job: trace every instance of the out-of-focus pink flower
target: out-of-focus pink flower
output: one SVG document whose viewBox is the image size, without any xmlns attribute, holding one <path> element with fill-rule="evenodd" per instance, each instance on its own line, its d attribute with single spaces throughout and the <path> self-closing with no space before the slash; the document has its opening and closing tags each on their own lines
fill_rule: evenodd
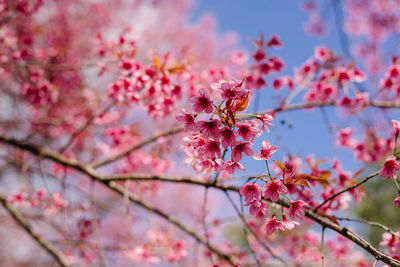
<svg viewBox="0 0 400 267">
<path fill-rule="evenodd" d="M 298 218 L 300 219 L 304 217 L 305 213 L 304 214 L 304 209 L 303 209 L 305 205 L 304 204 L 302 201 L 291 201 L 290 203 L 291 205 L 289 209 L 289 214 L 291 219 L 294 220 Z"/>
<path fill-rule="evenodd" d="M 397 131 L 395 132 L 400 132 L 400 121 L 396 120 L 391 120 L 391 121 L 393 128 Z"/>
<path fill-rule="evenodd" d="M 283 222 L 284 226 L 287 230 L 291 230 L 295 228 L 298 224 L 299 226 L 299 223 L 293 220 L 288 220 L 284 214 L 283 216 Z"/>
<path fill-rule="evenodd" d="M 333 54 L 328 47 L 324 46 L 319 46 L 315 48 L 314 53 L 314 57 L 323 62 L 324 62 L 332 58 Z"/>
<path fill-rule="evenodd" d="M 281 47 L 282 45 L 281 41 L 280 41 L 278 36 L 277 35 L 273 35 L 269 41 L 267 43 L 267 47 Z"/>
<path fill-rule="evenodd" d="M 261 131 L 264 132 L 265 132 L 266 129 L 268 133 L 269 131 L 269 125 L 270 127 L 272 120 L 273 122 L 273 116 L 272 116 L 268 114 L 264 114 L 264 115 L 259 117 L 258 119 L 260 119 L 262 123 L 261 127 Z"/>
<path fill-rule="evenodd" d="M 389 156 L 385 161 L 383 168 L 380 170 L 379 175 L 384 178 L 388 178 L 395 179 L 397 178 L 397 173 L 400 169 L 400 164 L 396 161 L 396 157 L 392 155 L 393 156 Z"/>
<path fill-rule="evenodd" d="M 399 194 L 394 200 L 393 204 L 399 208 L 400 210 L 400 192 Z"/>
</svg>

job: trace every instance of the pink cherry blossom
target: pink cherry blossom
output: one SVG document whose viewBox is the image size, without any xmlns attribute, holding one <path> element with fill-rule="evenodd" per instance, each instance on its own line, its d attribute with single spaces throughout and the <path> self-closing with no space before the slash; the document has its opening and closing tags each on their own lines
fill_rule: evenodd
<svg viewBox="0 0 400 267">
<path fill-rule="evenodd" d="M 249 184 L 251 183 L 246 183 L 245 186 L 244 184 L 240 190 L 240 194 L 244 197 L 244 199 L 246 202 L 250 202 L 254 200 L 260 200 L 261 198 L 262 187 L 259 185 L 255 183 Z"/>
<path fill-rule="evenodd" d="M 207 157 L 212 158 L 216 156 L 217 157 L 221 157 L 221 151 L 219 141 L 213 140 L 207 140 L 205 145 L 204 146 L 204 152 Z"/>
<path fill-rule="evenodd" d="M 221 94 L 222 99 L 227 101 L 230 100 L 237 99 L 243 97 L 247 94 L 242 87 L 238 87 L 238 83 L 233 81 L 229 82 L 228 82 L 224 80 L 220 80 L 218 83 L 214 83 L 211 87 L 216 90 L 222 91 Z"/>
<path fill-rule="evenodd" d="M 302 219 L 303 218 L 305 214 L 304 209 L 305 204 L 301 201 L 292 201 L 290 202 L 289 215 L 292 220 L 298 219 Z"/>
<path fill-rule="evenodd" d="M 283 217 L 283 222 L 284 226 L 287 230 L 291 230 L 295 228 L 296 226 L 300 225 L 299 223 L 293 220 L 288 220 L 285 215 L 281 216 Z"/>
<path fill-rule="evenodd" d="M 185 132 L 192 131 L 196 130 L 196 126 L 195 119 L 193 115 L 184 111 L 183 110 L 183 114 L 176 117 L 176 118 L 179 122 L 184 123 L 184 128 Z"/>
<path fill-rule="evenodd" d="M 259 160 L 269 160 L 271 159 L 271 155 L 277 151 L 277 147 L 273 145 L 270 145 L 269 141 L 266 141 L 266 140 L 262 142 L 262 147 L 261 152 L 259 155 L 255 155 L 254 158 L 254 159 Z"/>
<path fill-rule="evenodd" d="M 210 98 L 206 91 L 204 89 L 200 89 L 199 94 L 199 96 L 192 97 L 190 100 L 191 103 L 193 103 L 193 111 L 194 111 L 198 113 L 203 111 L 206 113 L 212 113 L 213 109 L 212 103 L 213 103 Z"/>
<path fill-rule="evenodd" d="M 254 151 L 250 148 L 251 144 L 250 142 L 240 142 L 240 143 L 236 145 L 232 151 L 231 156 L 232 160 L 238 162 L 242 159 L 243 155 L 242 153 L 246 154 L 245 155 L 250 157 L 254 155 Z"/>
<path fill-rule="evenodd" d="M 250 206 L 249 210 L 249 214 L 254 216 L 261 217 L 265 217 L 268 213 L 268 206 L 266 202 L 264 201 L 257 200 L 253 200 L 253 201 L 246 203 L 245 206 Z"/>
<path fill-rule="evenodd" d="M 391 155 L 393 156 L 390 156 L 385 160 L 383 168 L 380 170 L 379 175 L 383 178 L 397 179 L 397 173 L 400 169 L 400 165 L 397 161 L 395 156 Z"/>
<path fill-rule="evenodd" d="M 241 170 L 244 171 L 245 169 L 243 165 L 238 162 L 233 161 L 229 160 L 231 161 L 227 161 L 224 165 L 224 168 L 228 174 L 232 174 L 236 172 L 237 170 Z"/>
<path fill-rule="evenodd" d="M 196 125 L 198 130 L 201 131 L 202 135 L 206 138 L 212 137 L 217 138 L 219 138 L 221 133 L 219 128 L 221 124 L 221 121 L 217 119 L 212 119 L 214 120 L 203 121 L 199 121 Z"/>
<path fill-rule="evenodd" d="M 261 131 L 264 132 L 266 131 L 269 132 L 269 126 L 273 125 L 271 123 L 273 120 L 273 116 L 272 116 L 268 114 L 265 114 L 257 118 L 262 121 L 261 127 Z"/>
<path fill-rule="evenodd" d="M 251 122 L 244 121 L 242 122 L 236 124 L 236 125 L 238 129 L 237 134 L 243 138 L 243 140 L 251 142 L 253 142 L 255 138 L 259 136 L 261 134 L 260 130 L 256 127 L 253 126 Z"/>
<path fill-rule="evenodd" d="M 280 41 L 278 36 L 277 35 L 273 35 L 269 41 L 267 43 L 267 47 L 281 47 L 282 45 L 281 41 Z"/>
<path fill-rule="evenodd" d="M 400 192 L 399 195 L 394 199 L 393 204 L 399 208 L 400 210 Z"/>
<path fill-rule="evenodd" d="M 268 198 L 272 200 L 270 201 L 277 202 L 279 198 L 279 194 L 288 194 L 288 191 L 285 185 L 284 186 L 280 180 L 275 180 L 266 184 L 265 187 L 263 197 L 267 199 Z"/>
<path fill-rule="evenodd" d="M 276 219 L 276 218 L 275 214 L 272 218 L 267 218 L 264 223 L 264 228 L 266 233 L 269 235 L 273 234 L 275 232 L 281 231 L 285 231 L 285 226 L 283 222 Z"/>
<path fill-rule="evenodd" d="M 397 133 L 400 132 L 400 121 L 396 120 L 391 120 L 392 125 L 394 129 L 395 129 Z"/>
<path fill-rule="evenodd" d="M 225 147 L 225 149 L 229 146 L 234 146 L 237 144 L 236 137 L 236 136 L 233 130 L 228 127 L 224 127 L 220 132 L 221 136 L 221 143 L 224 149 Z"/>
</svg>

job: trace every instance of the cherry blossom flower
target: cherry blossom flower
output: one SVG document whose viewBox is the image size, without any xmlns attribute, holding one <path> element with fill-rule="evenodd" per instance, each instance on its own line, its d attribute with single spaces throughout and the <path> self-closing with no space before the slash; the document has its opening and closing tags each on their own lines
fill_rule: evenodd
<svg viewBox="0 0 400 267">
<path fill-rule="evenodd" d="M 199 121 L 196 125 L 198 130 L 202 132 L 202 135 L 206 138 L 212 137 L 219 138 L 221 133 L 219 128 L 221 124 L 221 121 L 217 119 L 213 119 L 215 120 L 201 121 Z"/>
<path fill-rule="evenodd" d="M 400 169 L 400 164 L 396 161 L 396 157 L 392 155 L 386 159 L 383 168 L 380 170 L 379 175 L 383 178 L 397 179 L 397 173 Z"/>
<path fill-rule="evenodd" d="M 296 226 L 300 225 L 299 223 L 293 220 L 288 220 L 284 214 L 282 215 L 283 219 L 283 222 L 284 226 L 287 230 L 291 230 L 295 228 Z"/>
<path fill-rule="evenodd" d="M 280 41 L 278 36 L 277 35 L 273 35 L 269 41 L 267 43 L 267 47 L 281 47 L 282 45 L 281 41 Z"/>
<path fill-rule="evenodd" d="M 270 201 L 277 202 L 279 198 L 279 194 L 288 194 L 288 191 L 285 185 L 284 186 L 280 180 L 275 180 L 270 182 L 265 185 L 264 195 L 263 195 L 266 199 L 268 198 L 272 200 Z"/>
<path fill-rule="evenodd" d="M 254 216 L 261 217 L 265 217 L 268 213 L 268 206 L 266 202 L 258 200 L 253 200 L 253 201 L 246 203 L 245 206 L 250 206 L 249 210 L 249 214 Z"/>
<path fill-rule="evenodd" d="M 391 120 L 392 125 L 394 129 L 395 129 L 397 133 L 400 132 L 400 121 L 396 120 Z"/>
<path fill-rule="evenodd" d="M 393 204 L 399 208 L 400 210 L 400 192 L 399 195 L 394 199 Z"/>
<path fill-rule="evenodd" d="M 238 162 L 233 161 L 229 160 L 231 161 L 227 161 L 224 165 L 224 169 L 228 172 L 227 173 L 231 174 L 235 173 L 238 169 L 244 171 L 245 169 L 243 165 Z"/>
<path fill-rule="evenodd" d="M 291 201 L 290 203 L 291 205 L 289 209 L 289 215 L 292 220 L 299 219 L 303 218 L 305 214 L 304 209 L 303 209 L 305 205 L 302 201 Z"/>
<path fill-rule="evenodd" d="M 221 157 L 221 151 L 219 141 L 213 140 L 207 140 L 205 146 L 202 148 L 204 148 L 204 152 L 207 157 L 212 158 L 215 156 L 220 157 Z"/>
<path fill-rule="evenodd" d="M 245 96 L 246 95 L 246 91 L 242 90 L 244 89 L 240 87 L 239 88 L 237 82 L 232 81 L 228 82 L 224 80 L 221 80 L 217 83 L 215 83 L 211 85 L 212 90 L 213 89 L 222 91 L 221 94 L 222 99 L 228 101 L 228 100 L 237 99 Z"/>
<path fill-rule="evenodd" d="M 225 149 L 229 146 L 235 146 L 237 143 L 235 134 L 233 130 L 228 127 L 224 127 L 220 132 L 221 136 L 221 143 L 224 149 L 225 147 Z"/>
<path fill-rule="evenodd" d="M 237 145 L 236 145 L 232 151 L 231 156 L 232 160 L 238 162 L 242 159 L 243 155 L 242 153 L 246 154 L 245 155 L 250 157 L 254 155 L 254 151 L 250 148 L 251 144 L 250 142 L 241 142 Z"/>
<path fill-rule="evenodd" d="M 251 183 L 247 183 L 240 189 L 240 193 L 244 198 L 244 199 L 246 202 L 250 202 L 254 200 L 260 200 L 261 198 L 262 187 L 259 185 L 255 183 L 249 184 Z"/>
<path fill-rule="evenodd" d="M 236 125 L 238 129 L 237 134 L 243 138 L 243 140 L 251 142 L 253 142 L 255 138 L 259 136 L 261 134 L 259 129 L 258 128 L 253 126 L 251 122 L 244 121 L 242 122 L 236 124 Z"/>
<path fill-rule="evenodd" d="M 285 226 L 283 222 L 276 219 L 276 218 L 275 214 L 272 218 L 267 218 L 265 222 L 264 223 L 264 228 L 267 234 L 270 235 L 278 231 L 285 231 Z"/>
<path fill-rule="evenodd" d="M 200 89 L 199 94 L 199 96 L 192 97 L 190 100 L 191 103 L 193 103 L 193 111 L 197 112 L 198 113 L 203 111 L 206 113 L 212 113 L 213 109 L 212 103 L 213 103 L 207 93 L 204 89 Z"/>
<path fill-rule="evenodd" d="M 273 120 L 273 116 L 272 116 L 268 114 L 265 114 L 257 118 L 262 121 L 261 127 L 261 131 L 264 132 L 265 132 L 266 129 L 268 133 L 269 131 L 269 126 L 273 125 L 271 123 Z"/>
<path fill-rule="evenodd" d="M 191 131 L 195 131 L 196 129 L 196 125 L 194 116 L 192 114 L 188 113 L 183 110 L 183 114 L 176 117 L 176 118 L 179 122 L 184 123 L 184 128 L 185 132 Z"/>
<path fill-rule="evenodd" d="M 262 147 L 261 152 L 259 155 L 255 155 L 254 158 L 254 159 L 259 160 L 269 160 L 271 159 L 271 155 L 277 151 L 277 147 L 274 145 L 270 145 L 269 141 L 266 141 L 266 140 L 262 142 Z"/>
<path fill-rule="evenodd" d="M 323 62 L 324 62 L 332 58 L 333 54 L 328 47 L 324 46 L 318 46 L 320 47 L 316 47 L 314 51 L 314 57 Z"/>
</svg>

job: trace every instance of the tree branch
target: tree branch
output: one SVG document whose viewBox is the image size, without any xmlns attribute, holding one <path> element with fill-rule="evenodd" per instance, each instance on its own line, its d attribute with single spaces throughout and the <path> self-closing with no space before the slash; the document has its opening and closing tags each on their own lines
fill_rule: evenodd
<svg viewBox="0 0 400 267">
<path fill-rule="evenodd" d="M 357 183 L 338 192 L 333 195 L 324 201 L 313 210 L 315 212 L 319 211 L 317 210 L 319 209 L 327 203 L 329 202 L 338 196 L 344 193 L 356 188 L 379 174 L 379 172 L 375 172 L 367 176 L 361 180 Z"/>
<path fill-rule="evenodd" d="M 2 195 L 0 195 L 0 201 L 3 206 L 19 225 L 22 228 L 42 247 L 45 251 L 49 253 L 60 266 L 65 267 L 71 266 L 70 265 L 65 257 L 65 255 L 49 242 L 33 230 L 28 222 L 19 211 L 15 209 L 8 203 L 6 198 Z"/>
<path fill-rule="evenodd" d="M 15 139 L 0 135 L 0 142 L 7 143 L 14 146 L 31 152 L 36 155 L 44 157 L 68 167 L 71 167 L 104 184 L 123 196 L 125 190 L 112 181 L 101 180 L 104 178 L 96 172 L 91 166 L 79 164 L 76 160 L 67 158 L 55 152 L 27 143 L 23 143 Z M 332 222 L 326 218 L 312 211 L 306 210 L 304 215 L 324 227 L 329 228 L 352 241 L 372 255 L 377 259 L 391 266 L 400 267 L 400 261 L 394 259 L 375 248 L 369 243 L 357 234 L 345 227 L 342 227 Z M 190 229 L 185 226 L 176 219 L 151 206 L 150 204 L 129 193 L 129 200 L 141 206 L 147 210 L 156 214 L 162 217 L 193 237 L 198 241 L 205 245 L 206 241 Z M 194 184 L 217 188 L 223 191 L 228 190 L 220 185 L 215 185 L 204 182 L 203 184 L 199 181 Z M 280 199 L 277 203 L 289 209 L 290 205 L 289 202 L 284 199 Z M 361 180 L 358 184 L 361 184 L 365 182 L 369 179 L 377 175 L 377 173 L 374 173 Z M 230 187 L 229 190 L 234 191 L 239 192 L 240 187 Z M 221 258 L 226 259 L 230 257 L 222 253 Z M 352 189 L 352 187 L 345 189 L 347 191 Z M 357 187 L 357 183 L 353 188 Z M 217 248 L 213 247 L 214 251 Z"/>
</svg>

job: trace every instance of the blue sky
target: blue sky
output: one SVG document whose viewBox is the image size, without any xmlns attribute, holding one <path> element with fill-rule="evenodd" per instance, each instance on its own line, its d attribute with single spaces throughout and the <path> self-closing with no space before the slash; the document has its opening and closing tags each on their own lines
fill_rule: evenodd
<svg viewBox="0 0 400 267">
<path fill-rule="evenodd" d="M 308 14 L 300 7 L 304 1 L 284 0 L 277 1 L 269 0 L 253 0 L 249 1 L 239 0 L 203 0 L 197 2 L 193 16 L 196 20 L 203 12 L 212 12 L 216 18 L 219 32 L 223 33 L 234 31 L 241 37 L 239 45 L 249 52 L 255 51 L 250 39 L 258 37 L 261 31 L 267 38 L 274 34 L 279 36 L 284 45 L 281 49 L 274 51 L 285 61 L 286 67 L 284 74 L 292 75 L 294 67 L 298 67 L 314 53 L 314 47 L 321 45 L 327 45 L 333 50 L 340 54 L 341 50 L 335 26 L 332 7 L 330 1 L 324 2 L 320 9 L 328 28 L 327 34 L 321 38 L 304 33 L 303 26 L 308 19 Z M 261 141 L 267 139 L 281 148 L 274 158 L 282 161 L 285 153 L 282 144 L 284 143 L 294 155 L 303 157 L 313 152 L 315 157 L 333 160 L 333 155 L 343 159 L 343 167 L 348 170 L 357 170 L 361 165 L 355 162 L 351 153 L 347 150 L 334 147 L 321 111 L 316 110 L 312 112 L 295 112 L 280 114 L 276 117 L 271 133 L 259 137 L 254 148 L 259 151 Z M 271 86 L 261 90 L 260 110 L 274 108 L 276 101 L 271 100 L 272 90 Z M 265 164 L 249 158 L 242 161 L 249 173 L 265 172 Z M 337 112 L 331 108 L 326 108 L 326 113 L 331 123 L 337 123 Z M 340 126 L 344 127 L 349 125 L 341 124 Z M 290 129 L 287 124 L 293 125 Z M 280 124 L 283 119 L 285 124 Z M 299 98 L 294 101 L 300 102 Z"/>
</svg>

